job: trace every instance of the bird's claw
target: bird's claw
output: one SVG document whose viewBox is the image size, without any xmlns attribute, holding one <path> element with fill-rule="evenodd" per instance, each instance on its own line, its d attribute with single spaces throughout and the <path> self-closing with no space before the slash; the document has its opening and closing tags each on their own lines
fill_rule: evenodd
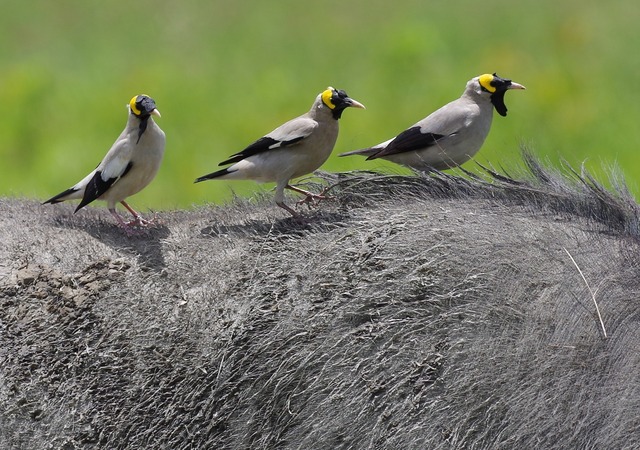
<svg viewBox="0 0 640 450">
<path fill-rule="evenodd" d="M 156 216 L 148 220 L 143 218 L 142 216 L 137 215 L 131 220 L 127 222 L 123 222 L 123 226 L 126 232 L 135 232 L 136 230 L 152 228 L 158 224 Z"/>
<path fill-rule="evenodd" d="M 334 200 L 335 197 L 325 194 L 326 191 L 324 191 L 319 194 L 307 193 L 305 198 L 297 202 L 297 205 L 301 205 L 305 204 L 309 206 L 309 207 L 318 205 L 322 200 Z"/>
<path fill-rule="evenodd" d="M 145 219 L 140 216 L 137 216 L 132 220 L 124 223 L 128 227 L 132 227 L 145 228 L 153 224 L 154 219 L 148 220 Z"/>
</svg>

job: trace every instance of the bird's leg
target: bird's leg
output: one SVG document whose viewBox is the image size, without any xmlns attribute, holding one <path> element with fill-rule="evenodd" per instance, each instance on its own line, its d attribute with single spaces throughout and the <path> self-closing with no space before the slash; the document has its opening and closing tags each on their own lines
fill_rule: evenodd
<svg viewBox="0 0 640 450">
<path fill-rule="evenodd" d="M 288 184 L 287 183 L 286 188 L 305 195 L 304 199 L 299 201 L 298 204 L 316 204 L 322 200 L 333 199 L 334 197 L 329 196 L 325 195 L 326 189 L 319 194 L 316 194 Z"/>
<path fill-rule="evenodd" d="M 301 216 L 293 209 L 284 203 L 284 190 L 288 185 L 288 180 L 280 180 L 277 185 L 275 191 L 275 203 L 280 207 L 284 209 L 292 215 L 292 216 L 297 218 Z"/>
<path fill-rule="evenodd" d="M 153 220 L 146 220 L 137 212 L 132 208 L 123 200 L 121 203 L 133 216 L 134 220 L 127 222 L 127 225 L 132 226 L 132 225 L 136 226 L 145 227 L 149 225 L 153 224 Z"/>
<path fill-rule="evenodd" d="M 290 213 L 293 217 L 299 217 L 299 213 L 298 213 L 290 207 L 285 204 L 284 202 L 280 201 L 276 201 L 276 204 L 280 207 L 284 209 Z"/>
<path fill-rule="evenodd" d="M 116 220 L 120 226 L 120 227 L 124 229 L 125 233 L 129 236 L 132 234 L 130 224 L 127 222 L 125 222 L 121 215 L 117 213 L 117 211 L 113 208 L 109 208 L 109 211 L 113 216 Z"/>
</svg>

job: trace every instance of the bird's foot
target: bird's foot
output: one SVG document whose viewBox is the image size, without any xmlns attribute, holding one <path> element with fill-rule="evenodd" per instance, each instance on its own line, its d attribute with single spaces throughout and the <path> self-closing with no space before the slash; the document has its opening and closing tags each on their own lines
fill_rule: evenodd
<svg viewBox="0 0 640 450">
<path fill-rule="evenodd" d="M 297 202 L 297 205 L 307 204 L 311 209 L 311 206 L 316 206 L 320 201 L 325 200 L 334 199 L 334 197 L 327 195 L 328 188 L 324 189 L 320 194 L 316 194 L 289 184 L 285 188 L 292 190 L 305 196 L 305 198 Z"/>
<path fill-rule="evenodd" d="M 148 220 L 139 215 L 135 215 L 133 220 L 124 223 L 127 227 L 142 228 L 151 228 L 157 226 L 157 216 L 154 216 L 152 219 Z"/>
<path fill-rule="evenodd" d="M 297 202 L 298 206 L 299 205 L 307 204 L 309 207 L 318 205 L 322 200 L 334 200 L 335 197 L 326 194 L 326 190 L 323 190 L 320 194 L 316 194 L 309 192 L 305 192 L 305 198 Z"/>
<path fill-rule="evenodd" d="M 292 215 L 292 217 L 296 218 L 300 216 L 298 212 L 297 212 L 293 209 L 287 205 L 283 202 L 276 202 L 277 206 L 278 206 L 284 209 Z"/>
<path fill-rule="evenodd" d="M 115 209 L 109 209 L 111 213 L 116 220 L 118 224 L 129 237 L 138 234 L 143 230 L 153 227 L 157 225 L 157 218 L 155 215 L 151 220 L 147 220 L 143 218 L 140 214 L 132 212 L 134 219 L 129 221 L 125 221 L 122 216 L 115 211 Z"/>
</svg>

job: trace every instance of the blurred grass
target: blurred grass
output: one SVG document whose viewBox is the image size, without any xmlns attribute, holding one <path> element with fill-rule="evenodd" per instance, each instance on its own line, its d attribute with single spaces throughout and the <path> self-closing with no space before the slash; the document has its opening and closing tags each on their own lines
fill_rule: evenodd
<svg viewBox="0 0 640 450">
<path fill-rule="evenodd" d="M 150 186 L 131 200 L 137 208 L 169 209 L 207 202 L 225 202 L 235 193 L 244 196 L 268 187 L 249 182 L 212 181 L 195 185 L 192 179 L 216 169 L 217 163 L 285 121 L 308 110 L 316 94 L 329 85 L 343 89 L 367 106 L 367 110 L 347 110 L 341 121 L 341 133 L 333 155 L 322 170 L 383 169 L 400 170 L 392 164 L 337 157 L 337 153 L 378 143 L 389 138 L 460 94 L 468 78 L 491 71 L 526 85 L 528 91 L 507 93 L 508 118 L 495 115 L 491 134 L 477 157 L 478 162 L 508 165 L 519 160 L 518 147 L 523 142 L 556 163 L 562 158 L 576 166 L 587 160 L 586 166 L 597 174 L 617 162 L 635 193 L 640 172 L 637 155 L 640 148 L 638 93 L 640 34 L 637 30 L 640 4 L 631 0 L 606 3 L 588 0 L 505 2 L 398 0 L 392 3 L 355 0 L 349 2 L 249 1 L 173 2 L 162 0 L 120 3 L 89 0 L 34 1 L 5 3 L 0 20 L 0 156 L 2 163 L 0 194 L 45 199 L 74 184 L 95 167 L 125 125 L 125 105 L 132 96 L 142 92 L 154 97 L 163 116 L 157 121 L 167 134 L 167 150 L 161 172 Z"/>
</svg>

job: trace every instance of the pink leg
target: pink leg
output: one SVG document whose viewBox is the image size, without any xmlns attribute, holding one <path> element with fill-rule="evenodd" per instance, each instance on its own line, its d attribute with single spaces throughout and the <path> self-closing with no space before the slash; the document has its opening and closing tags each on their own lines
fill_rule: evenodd
<svg viewBox="0 0 640 450">
<path fill-rule="evenodd" d="M 283 202 L 276 202 L 277 205 L 282 208 L 289 212 L 293 217 L 299 217 L 299 214 L 294 210 L 288 206 Z"/>
<path fill-rule="evenodd" d="M 115 208 L 113 209 L 109 209 L 109 211 L 114 217 L 120 226 L 124 229 L 125 233 L 129 236 L 131 236 L 131 229 L 129 223 L 125 222 L 120 214 L 119 215 L 115 209 Z"/>
<path fill-rule="evenodd" d="M 334 198 L 325 194 L 326 190 L 319 194 L 315 194 L 313 193 L 288 184 L 287 183 L 286 188 L 302 194 L 306 196 L 304 199 L 299 201 L 298 204 L 302 204 L 309 203 L 315 204 L 322 200 Z"/>
<path fill-rule="evenodd" d="M 127 223 L 129 225 L 136 225 L 142 227 L 144 227 L 153 223 L 153 220 L 150 221 L 143 219 L 141 215 L 132 208 L 123 200 L 121 203 L 133 216 L 134 220 Z"/>
</svg>

